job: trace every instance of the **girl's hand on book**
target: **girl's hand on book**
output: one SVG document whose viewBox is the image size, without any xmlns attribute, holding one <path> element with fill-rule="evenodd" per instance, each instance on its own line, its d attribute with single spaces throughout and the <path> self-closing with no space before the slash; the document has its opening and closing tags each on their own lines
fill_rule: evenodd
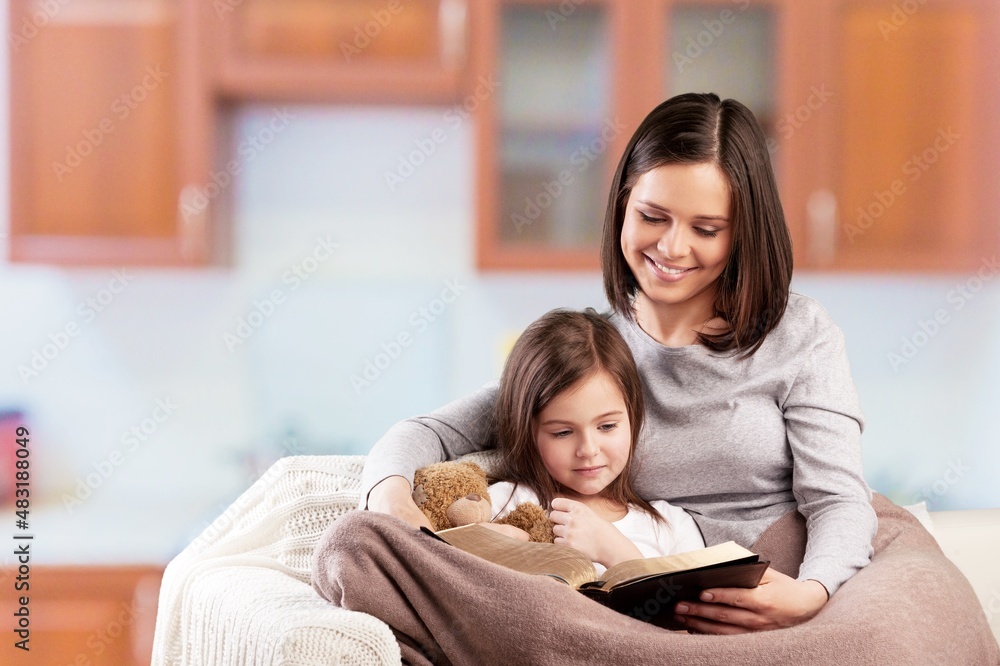
<svg viewBox="0 0 1000 666">
<path fill-rule="evenodd" d="M 403 476 L 391 476 L 376 484 L 369 493 L 367 504 L 368 510 L 389 514 L 401 519 L 418 529 L 422 526 L 433 529 L 431 524 L 425 514 L 417 507 L 412 498 L 410 483 Z"/>
<path fill-rule="evenodd" d="M 816 615 L 829 599 L 826 588 L 816 580 L 798 581 L 769 567 L 765 572 L 758 587 L 751 589 L 729 588 L 716 588 L 703 591 L 700 597 L 702 602 L 681 602 L 676 607 L 676 618 L 689 629 L 699 633 L 731 634 L 790 627 L 806 621 Z"/>
<path fill-rule="evenodd" d="M 553 524 L 555 543 L 569 546 L 581 552 L 593 561 L 609 567 L 620 562 L 643 557 L 638 548 L 611 523 L 597 515 L 594 511 L 583 503 L 565 498 L 554 498 L 552 502 L 549 517 Z"/>
</svg>

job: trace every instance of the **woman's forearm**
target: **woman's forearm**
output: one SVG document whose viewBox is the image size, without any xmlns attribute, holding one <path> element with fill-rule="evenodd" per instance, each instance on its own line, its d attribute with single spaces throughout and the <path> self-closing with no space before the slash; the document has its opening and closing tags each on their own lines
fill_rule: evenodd
<svg viewBox="0 0 1000 666">
<path fill-rule="evenodd" d="M 362 476 L 362 508 L 367 507 L 372 489 L 389 477 L 398 475 L 409 482 L 418 468 L 432 463 L 455 458 L 466 453 L 481 450 L 486 442 L 492 408 L 496 398 L 497 386 L 493 383 L 469 395 L 452 402 L 427 415 L 415 417 L 395 424 L 373 446 L 366 459 Z"/>
</svg>

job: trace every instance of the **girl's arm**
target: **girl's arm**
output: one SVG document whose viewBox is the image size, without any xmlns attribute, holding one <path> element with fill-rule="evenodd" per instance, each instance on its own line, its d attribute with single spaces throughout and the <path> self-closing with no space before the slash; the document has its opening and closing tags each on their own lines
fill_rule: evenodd
<svg viewBox="0 0 1000 666">
<path fill-rule="evenodd" d="M 431 413 L 396 423 L 372 448 L 366 459 L 362 476 L 362 498 L 360 507 L 397 516 L 415 526 L 430 525 L 410 497 L 412 480 L 416 470 L 425 465 L 452 459 L 467 453 L 482 450 L 486 442 L 492 408 L 496 399 L 498 383 L 494 382 L 472 394 L 454 401 Z"/>
</svg>

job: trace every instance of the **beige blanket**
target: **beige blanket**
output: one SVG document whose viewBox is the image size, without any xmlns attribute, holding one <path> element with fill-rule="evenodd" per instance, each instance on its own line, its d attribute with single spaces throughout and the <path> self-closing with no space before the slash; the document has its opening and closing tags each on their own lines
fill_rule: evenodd
<svg viewBox="0 0 1000 666">
<path fill-rule="evenodd" d="M 796 665 L 842 666 L 865 665 L 1000 666 L 1000 651 L 969 583 L 943 554 L 932 537 L 908 512 L 877 495 L 872 503 L 880 519 L 872 563 L 842 586 L 815 618 L 794 628 L 733 636 L 694 635 L 669 632 L 606 609 L 557 581 L 515 573 L 471 556 L 423 534 L 391 516 L 355 511 L 336 522 L 321 540 L 314 555 L 313 584 L 320 594 L 338 606 L 375 615 L 392 627 L 408 664 L 562 664 L 779 666 Z M 753 547 L 777 569 L 794 576 L 804 553 L 805 529 L 800 515 L 792 512 L 773 524 Z"/>
</svg>

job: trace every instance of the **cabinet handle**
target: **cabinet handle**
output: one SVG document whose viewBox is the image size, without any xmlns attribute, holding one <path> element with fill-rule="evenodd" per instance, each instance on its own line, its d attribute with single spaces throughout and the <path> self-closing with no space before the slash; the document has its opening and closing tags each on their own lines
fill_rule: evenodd
<svg viewBox="0 0 1000 666">
<path fill-rule="evenodd" d="M 451 68 L 459 68 L 465 57 L 466 42 L 467 0 L 440 0 L 439 11 L 439 28 L 441 36 L 441 57 L 444 64 Z"/>
<path fill-rule="evenodd" d="M 177 221 L 180 257 L 187 262 L 201 262 L 207 259 L 208 253 L 208 247 L 207 238 L 209 201 L 205 192 L 198 185 L 189 184 L 181 189 L 178 202 Z"/>
<path fill-rule="evenodd" d="M 812 264 L 819 266 L 827 266 L 833 263 L 836 255 L 837 235 L 837 204 L 835 195 L 828 189 L 820 189 L 812 192 L 808 198 L 807 207 L 808 255 Z"/>
</svg>

